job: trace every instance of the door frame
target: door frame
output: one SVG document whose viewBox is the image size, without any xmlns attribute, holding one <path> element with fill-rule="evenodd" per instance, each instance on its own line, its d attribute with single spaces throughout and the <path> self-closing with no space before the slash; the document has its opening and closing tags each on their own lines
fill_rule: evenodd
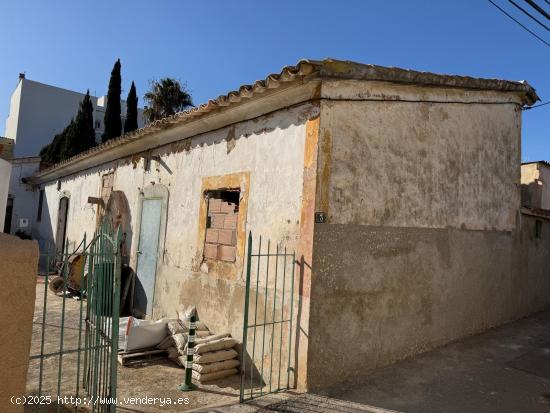
<svg viewBox="0 0 550 413">
<path fill-rule="evenodd" d="M 140 240 L 141 224 L 143 204 L 144 200 L 150 200 L 157 199 L 161 200 L 161 209 L 159 231 L 159 236 L 157 248 L 157 257 L 155 271 L 153 293 L 153 302 L 151 314 L 145 314 L 146 318 L 148 316 L 154 317 L 154 305 L 155 301 L 157 277 L 159 266 L 164 260 L 165 248 L 164 249 L 166 230 L 169 192 L 166 186 L 160 184 L 156 184 L 145 187 L 140 193 L 139 198 L 137 216 L 137 222 L 135 234 L 136 239 L 133 243 L 135 246 L 133 253 L 135 270 L 135 276 L 132 285 L 131 304 L 132 312 L 134 311 L 135 277 L 138 277 L 138 255 Z"/>
<path fill-rule="evenodd" d="M 4 222 L 2 223 L 3 227 L 3 232 L 7 234 L 11 234 L 13 215 L 14 199 L 15 199 L 12 195 L 8 194 L 6 205 L 6 208 Z"/>
</svg>

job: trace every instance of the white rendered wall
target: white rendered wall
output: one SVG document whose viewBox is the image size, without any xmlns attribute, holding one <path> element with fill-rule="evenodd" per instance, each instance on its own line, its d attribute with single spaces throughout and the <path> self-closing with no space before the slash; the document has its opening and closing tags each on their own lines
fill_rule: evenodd
<svg viewBox="0 0 550 413">
<path fill-rule="evenodd" d="M 12 96 L 10 103 L 10 113 L 6 122 L 5 137 L 15 139 L 14 158 L 33 156 L 37 156 L 42 147 L 50 143 L 55 135 L 61 132 L 78 112 L 80 102 L 84 99 L 84 94 L 26 79 L 21 79 Z M 91 96 L 94 107 L 94 128 L 98 120 L 100 125 L 96 129 L 96 139 L 99 143 L 104 129 L 104 120 L 105 108 L 98 105 L 98 98 Z M 143 110 L 138 109 L 138 127 L 144 126 Z M 123 126 L 126 110 L 126 104 L 122 101 L 122 124 Z"/>
</svg>

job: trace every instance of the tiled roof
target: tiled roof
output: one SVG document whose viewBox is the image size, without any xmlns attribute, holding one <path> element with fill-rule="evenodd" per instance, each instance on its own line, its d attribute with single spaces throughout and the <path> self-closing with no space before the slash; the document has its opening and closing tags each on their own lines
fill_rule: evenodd
<svg viewBox="0 0 550 413">
<path fill-rule="evenodd" d="M 495 79 L 486 79 L 452 75 L 444 75 L 397 68 L 363 64 L 354 62 L 331 59 L 319 60 L 300 60 L 295 66 L 286 66 L 278 73 L 268 75 L 264 80 L 259 80 L 250 85 L 243 85 L 238 89 L 218 97 L 196 107 L 150 123 L 144 127 L 101 144 L 39 172 L 36 176 L 47 174 L 62 168 L 66 165 L 76 163 L 80 160 L 111 149 L 178 124 L 190 122 L 211 112 L 255 97 L 270 89 L 279 87 L 283 83 L 290 82 L 300 79 L 320 79 L 325 78 L 382 81 L 441 87 L 512 92 L 523 94 L 523 104 L 531 105 L 539 99 L 535 91 L 526 81 L 510 81 Z"/>
</svg>

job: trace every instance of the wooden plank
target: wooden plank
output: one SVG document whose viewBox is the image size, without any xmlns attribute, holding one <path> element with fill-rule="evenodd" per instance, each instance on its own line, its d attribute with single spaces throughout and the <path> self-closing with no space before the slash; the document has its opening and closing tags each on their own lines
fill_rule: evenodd
<svg viewBox="0 0 550 413">
<path fill-rule="evenodd" d="M 117 356 L 119 364 L 123 366 L 131 359 L 140 358 L 145 358 L 150 359 L 154 355 L 158 355 L 164 353 L 166 354 L 166 350 L 158 349 L 152 349 L 148 350 L 139 350 L 131 352 L 119 352 L 118 356 Z"/>
</svg>

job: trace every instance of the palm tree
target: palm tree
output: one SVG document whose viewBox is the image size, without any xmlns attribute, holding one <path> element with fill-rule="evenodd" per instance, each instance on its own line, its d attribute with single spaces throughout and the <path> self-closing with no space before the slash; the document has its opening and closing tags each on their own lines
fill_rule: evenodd
<svg viewBox="0 0 550 413">
<path fill-rule="evenodd" d="M 144 111 L 144 115 L 149 122 L 164 118 L 172 115 L 185 109 L 193 106 L 191 95 L 186 86 L 181 84 L 178 80 L 170 78 L 163 78 L 158 81 L 154 80 L 150 82 L 151 89 L 144 96 L 147 105 Z"/>
</svg>

